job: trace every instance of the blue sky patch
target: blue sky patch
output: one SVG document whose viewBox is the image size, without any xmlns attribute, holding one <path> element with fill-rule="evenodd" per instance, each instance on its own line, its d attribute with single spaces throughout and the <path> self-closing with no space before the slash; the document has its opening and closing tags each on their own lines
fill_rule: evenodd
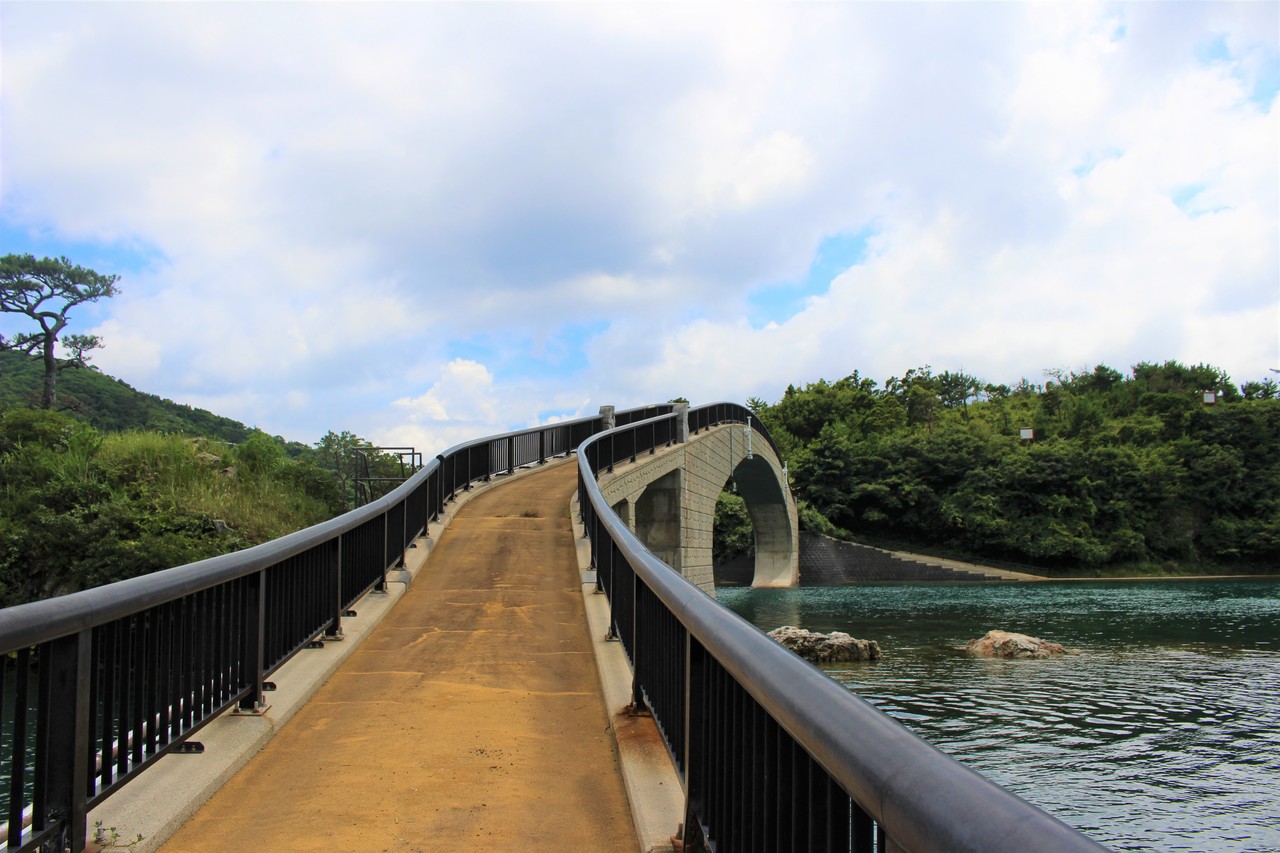
<svg viewBox="0 0 1280 853">
<path fill-rule="evenodd" d="M 1228 62 L 1233 59 L 1227 44 L 1225 34 L 1219 34 L 1210 39 L 1198 45 L 1196 51 L 1196 59 L 1205 64 L 1210 64 L 1218 62 Z"/>
<path fill-rule="evenodd" d="M 0 221 L 0 254 L 31 254 L 37 257 L 66 257 L 74 264 L 92 269 L 103 274 L 118 274 L 125 278 L 130 273 L 137 273 L 157 265 L 165 260 L 164 254 L 155 248 L 131 241 L 118 241 L 109 243 L 61 238 L 48 229 L 34 229 Z"/>
<path fill-rule="evenodd" d="M 1209 65 L 1221 64 L 1230 66 L 1230 75 L 1241 83 L 1248 94 L 1248 100 L 1267 113 L 1280 90 L 1280 52 L 1261 45 L 1253 45 L 1242 55 L 1232 55 L 1225 35 L 1219 34 L 1197 46 L 1196 57 L 1202 64 Z"/>
<path fill-rule="evenodd" d="M 1189 217 L 1196 218 L 1208 214 L 1226 211 L 1232 209 L 1226 206 L 1212 207 L 1206 206 L 1201 195 L 1208 185 L 1202 184 L 1189 184 L 1174 188 L 1170 196 L 1174 204 Z"/>
<path fill-rule="evenodd" d="M 1204 184 L 1190 184 L 1175 188 L 1171 195 L 1172 202 L 1180 209 L 1187 213 L 1191 213 L 1193 208 L 1193 203 L 1196 197 L 1206 188 Z"/>
<path fill-rule="evenodd" d="M 540 344 L 530 336 L 487 333 L 449 342 L 447 356 L 450 360 L 459 358 L 479 362 L 488 368 L 496 381 L 537 378 L 560 378 L 575 375 L 589 362 L 584 348 L 591 339 L 607 330 L 608 321 L 592 321 L 564 325 Z"/>
<path fill-rule="evenodd" d="M 1261 69 L 1254 81 L 1252 87 L 1251 100 L 1263 108 L 1264 112 L 1268 111 L 1280 92 L 1280 52 L 1270 51 L 1261 64 Z"/>
<path fill-rule="evenodd" d="M 782 323 L 803 310 L 807 299 L 827 292 L 833 279 L 865 258 L 869 239 L 878 231 L 875 227 L 869 226 L 857 232 L 846 232 L 826 237 L 820 243 L 807 273 L 802 280 L 767 285 L 749 297 L 748 314 L 752 326 L 760 328 L 771 322 Z"/>
<path fill-rule="evenodd" d="M 1118 159 L 1124 155 L 1124 150 L 1113 147 L 1087 153 L 1079 165 L 1072 169 L 1073 174 L 1082 178 L 1091 173 L 1098 165 L 1109 160 Z"/>
</svg>

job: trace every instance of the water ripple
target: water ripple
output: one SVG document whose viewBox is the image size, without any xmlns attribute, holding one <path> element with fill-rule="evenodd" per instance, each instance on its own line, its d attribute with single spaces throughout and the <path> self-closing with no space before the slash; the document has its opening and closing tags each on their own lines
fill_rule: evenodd
<svg viewBox="0 0 1280 853">
<path fill-rule="evenodd" d="M 887 655 L 880 663 L 830 668 L 829 675 L 947 752 L 1116 850 L 1276 851 L 1280 843 L 1280 584 L 1261 581 L 1157 584 L 1050 584 L 967 587 L 889 586 L 785 590 L 720 590 L 721 599 L 764 629 L 792 623 L 816 630 L 839 630 L 879 640 Z M 978 661 L 955 651 L 963 642 L 996 627 L 1034 634 L 1084 649 L 1082 656 L 1048 661 Z"/>
</svg>

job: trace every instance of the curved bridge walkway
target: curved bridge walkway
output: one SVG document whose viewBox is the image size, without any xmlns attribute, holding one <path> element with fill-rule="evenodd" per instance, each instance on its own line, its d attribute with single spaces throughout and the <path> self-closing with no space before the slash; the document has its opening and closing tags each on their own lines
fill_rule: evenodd
<svg viewBox="0 0 1280 853">
<path fill-rule="evenodd" d="M 186 851 L 266 850 L 271 851 L 636 850 L 636 842 L 586 625 L 568 505 L 577 484 L 575 465 L 559 465 L 475 496 L 460 509 L 403 599 L 295 717 L 161 849 L 167 853 Z"/>
</svg>

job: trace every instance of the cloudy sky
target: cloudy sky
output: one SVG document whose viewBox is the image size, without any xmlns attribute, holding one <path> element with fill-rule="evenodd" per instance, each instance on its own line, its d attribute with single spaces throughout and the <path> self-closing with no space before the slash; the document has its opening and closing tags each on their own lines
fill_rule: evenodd
<svg viewBox="0 0 1280 853">
<path fill-rule="evenodd" d="M 95 363 L 137 387 L 311 443 L 330 428 L 436 452 L 461 439 L 559 417 L 683 396 L 698 402 L 778 398 L 786 386 L 859 372 L 881 380 L 924 363 L 1011 384 L 1044 371 L 1173 359 L 1223 366 L 1240 383 L 1280 366 L 1279 3 L 1156 2 L 1129 4 L 820 4 L 52 3 L 9 0 L 0 5 L 0 251 L 54 255 L 121 276 L 122 296 L 73 314 L 73 331 L 98 333 L 106 342 Z"/>
</svg>

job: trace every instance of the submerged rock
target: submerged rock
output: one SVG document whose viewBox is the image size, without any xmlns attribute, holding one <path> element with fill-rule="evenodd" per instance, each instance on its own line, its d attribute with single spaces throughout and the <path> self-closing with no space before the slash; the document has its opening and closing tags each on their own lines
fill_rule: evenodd
<svg viewBox="0 0 1280 853">
<path fill-rule="evenodd" d="M 845 633 L 836 631 L 828 634 L 813 632 L 791 626 L 783 626 L 772 631 L 768 635 L 785 647 L 814 663 L 825 663 L 864 660 L 878 660 L 883 656 L 877 641 L 854 638 Z"/>
<path fill-rule="evenodd" d="M 997 630 L 991 630 L 984 637 L 967 642 L 962 649 L 972 655 L 982 657 L 1013 658 L 1046 658 L 1080 654 L 1080 649 L 1066 649 L 1060 644 L 1022 634 Z"/>
</svg>

